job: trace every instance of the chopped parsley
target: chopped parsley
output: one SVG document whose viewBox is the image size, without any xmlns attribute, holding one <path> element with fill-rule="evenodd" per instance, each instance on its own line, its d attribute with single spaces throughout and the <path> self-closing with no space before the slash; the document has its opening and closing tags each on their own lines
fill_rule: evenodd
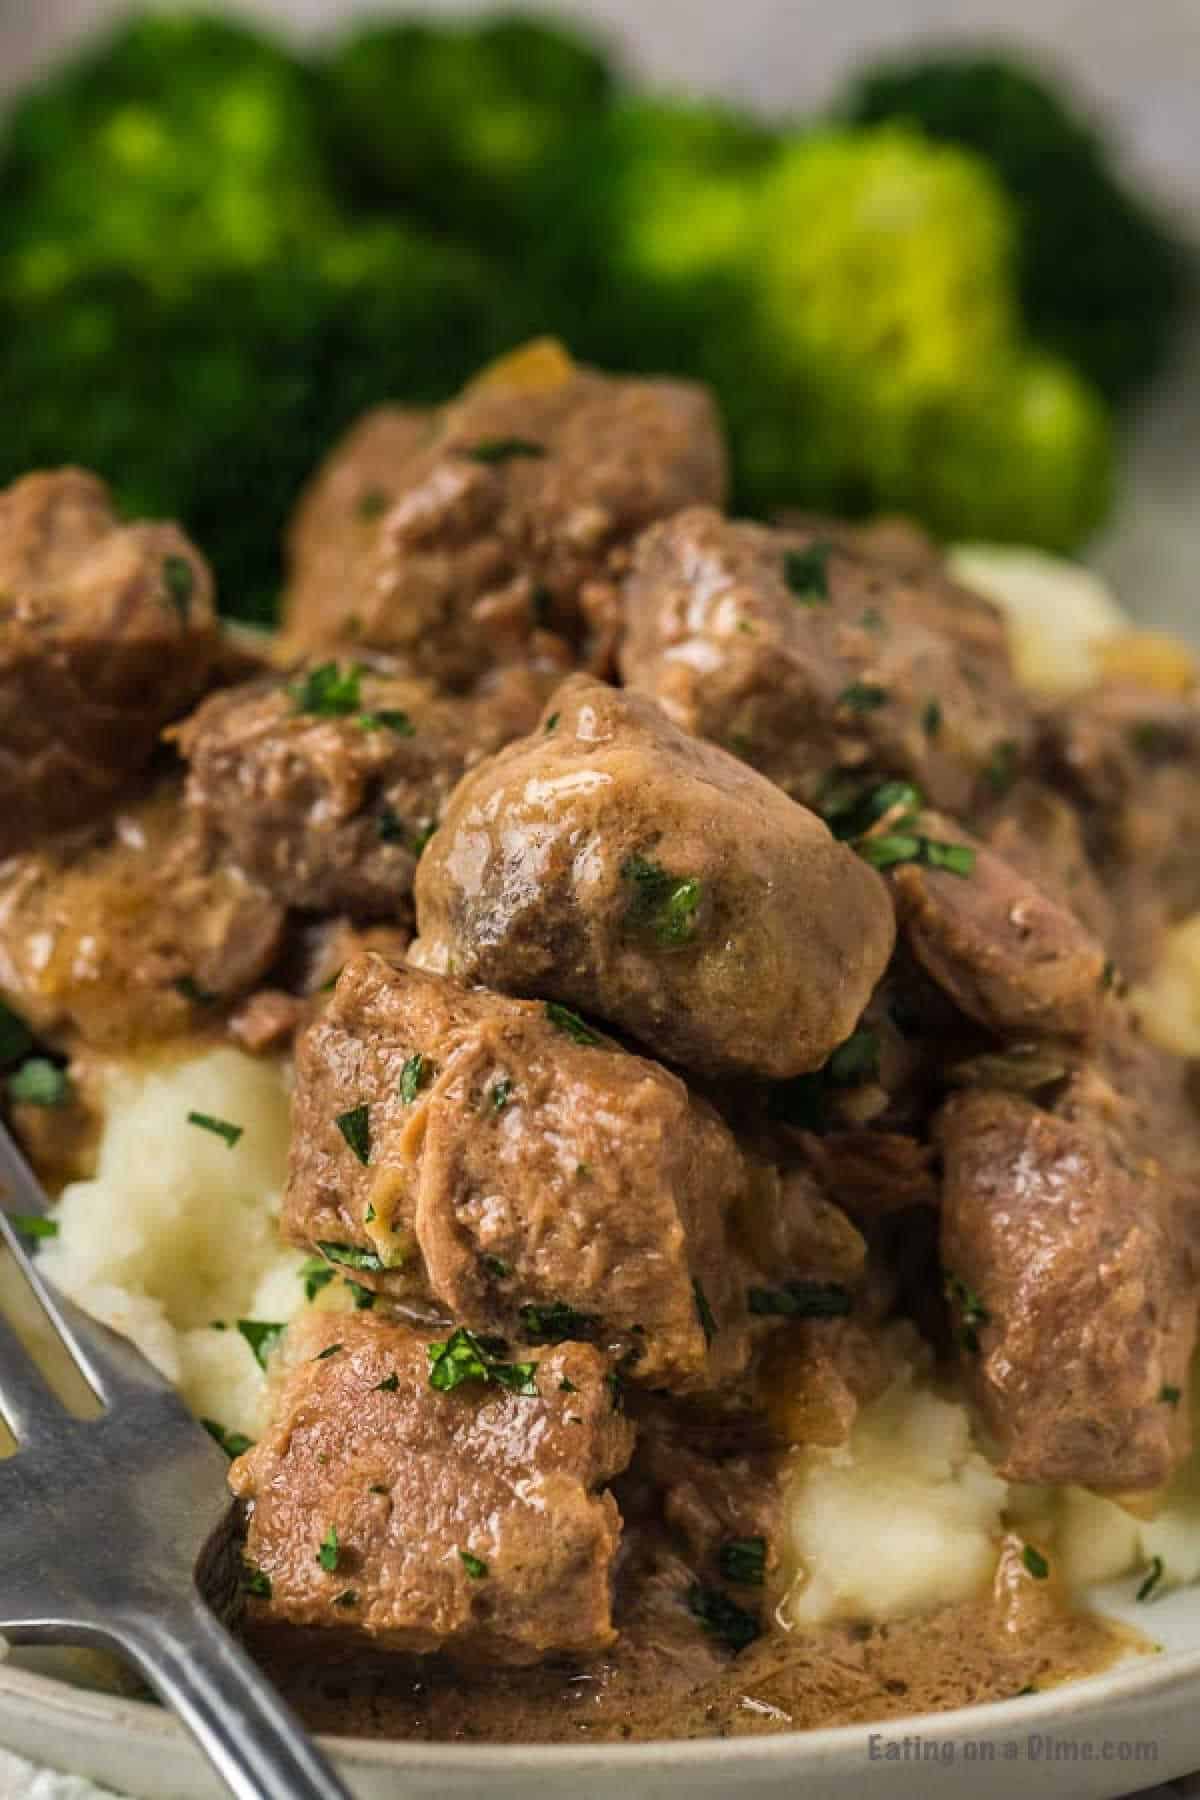
<svg viewBox="0 0 1200 1800">
<path fill-rule="evenodd" d="M 305 1260 L 298 1272 L 299 1276 L 304 1282 L 306 1300 L 310 1302 L 334 1279 L 334 1271 L 322 1257 L 312 1256 Z"/>
<path fill-rule="evenodd" d="M 960 1318 L 959 1341 L 963 1349 L 972 1354 L 978 1354 L 980 1350 L 979 1327 L 991 1323 L 991 1315 L 979 1296 L 960 1278 L 948 1270 L 944 1276 L 944 1293 L 949 1303 L 957 1309 Z"/>
<path fill-rule="evenodd" d="M 338 1568 L 340 1556 L 340 1545 L 336 1526 L 331 1524 L 319 1546 L 315 1559 L 325 1572 L 335 1572 Z"/>
<path fill-rule="evenodd" d="M 574 1309 L 564 1302 L 557 1301 L 544 1304 L 531 1303 L 520 1306 L 519 1315 L 523 1331 L 530 1340 L 541 1343 L 558 1343 L 571 1339 L 585 1339 L 594 1333 L 597 1322 L 594 1316 Z"/>
<path fill-rule="evenodd" d="M 359 711 L 361 706 L 361 666 L 353 664 L 343 674 L 337 662 L 331 661 L 308 671 L 301 680 L 291 685 L 289 689 L 297 713 L 305 713 L 323 717 L 347 717 Z"/>
<path fill-rule="evenodd" d="M 180 996 L 192 1004 L 206 1006 L 214 1004 L 218 998 L 216 994 L 201 987 L 190 974 L 185 974 L 174 981 L 173 986 Z"/>
<path fill-rule="evenodd" d="M 1173 1407 L 1178 1406 L 1182 1396 L 1182 1389 L 1178 1386 L 1164 1383 L 1159 1392 L 1159 1401 Z"/>
<path fill-rule="evenodd" d="M 483 1254 L 480 1259 L 486 1271 L 497 1279 L 507 1278 L 511 1272 L 510 1265 L 501 1257 L 491 1254 Z"/>
<path fill-rule="evenodd" d="M 965 845 L 943 843 L 918 832 L 918 816 L 924 805 L 924 796 L 914 783 L 896 780 L 874 783 L 837 773 L 825 782 L 816 806 L 835 836 L 848 843 L 871 865 L 881 870 L 914 861 L 964 877 L 970 876 L 976 862 L 976 851 Z M 886 820 L 889 830 L 879 836 L 874 829 Z"/>
<path fill-rule="evenodd" d="M 872 866 L 881 870 L 909 863 L 919 863 L 966 878 L 973 872 L 976 860 L 976 851 L 967 845 L 946 843 L 922 836 L 899 833 L 861 840 L 854 848 Z"/>
<path fill-rule="evenodd" d="M 482 440 L 462 450 L 462 454 L 475 461 L 486 464 L 497 464 L 524 457 L 539 458 L 545 457 L 547 453 L 545 445 L 517 436 L 512 436 Z"/>
<path fill-rule="evenodd" d="M 183 556 L 172 554 L 164 559 L 162 571 L 163 585 L 167 600 L 182 624 L 188 623 L 194 586 L 194 573 L 190 562 Z"/>
<path fill-rule="evenodd" d="M 237 1322 L 237 1330 L 250 1347 L 260 1367 L 267 1368 L 267 1358 L 286 1329 L 286 1324 L 279 1322 L 267 1322 L 240 1318 Z"/>
<path fill-rule="evenodd" d="M 624 1390 L 621 1376 L 616 1370 L 608 1372 L 604 1379 L 610 1395 L 611 1407 L 614 1412 L 622 1411 L 624 1404 Z"/>
<path fill-rule="evenodd" d="M 48 1239 L 58 1235 L 59 1227 L 56 1221 L 37 1214 L 9 1213 L 6 1216 L 11 1227 L 21 1235 L 31 1239 Z"/>
<path fill-rule="evenodd" d="M 334 1604 L 343 1608 L 355 1607 L 359 1602 L 359 1596 L 357 1591 L 352 1589 L 344 1589 L 335 1599 Z"/>
<path fill-rule="evenodd" d="M 579 1045 L 586 1046 L 594 1046 L 599 1044 L 600 1040 L 597 1034 L 572 1010 L 556 1002 L 546 1002 L 545 1011 L 546 1017 L 555 1028 L 563 1032 Z"/>
<path fill-rule="evenodd" d="M 761 1635 L 761 1628 L 756 1618 L 735 1603 L 722 1590 L 695 1583 L 687 1591 L 687 1606 L 705 1630 L 736 1652 L 744 1649 Z"/>
<path fill-rule="evenodd" d="M 413 834 L 410 847 L 413 855 L 419 860 L 424 850 L 437 829 L 437 824 L 436 820 L 430 820 L 416 829 Z"/>
<path fill-rule="evenodd" d="M 830 1318 L 844 1316 L 851 1312 L 853 1303 L 849 1290 L 839 1283 L 809 1279 L 789 1280 L 774 1288 L 752 1287 L 748 1290 L 747 1303 L 751 1313 L 758 1316 L 774 1316 L 794 1318 Z"/>
<path fill-rule="evenodd" d="M 369 1107 L 366 1103 L 361 1103 L 336 1116 L 336 1127 L 359 1162 L 365 1166 L 369 1161 L 370 1141 Z"/>
<path fill-rule="evenodd" d="M 719 1547 L 718 1562 L 721 1575 L 726 1580 L 741 1585 L 763 1586 L 765 1578 L 766 1540 L 762 1535 L 746 1538 L 725 1540 Z"/>
<path fill-rule="evenodd" d="M 200 1422 L 203 1427 L 232 1461 L 253 1447 L 254 1440 L 243 1434 L 229 1431 L 216 1421 L 208 1418 L 201 1418 Z"/>
<path fill-rule="evenodd" d="M 943 724 L 943 710 L 940 702 L 935 698 L 931 698 L 922 710 L 921 719 L 922 728 L 926 736 L 932 739 L 939 735 Z"/>
<path fill-rule="evenodd" d="M 369 522 L 381 516 L 388 506 L 389 498 L 385 491 L 374 486 L 363 491 L 358 500 L 356 510 L 357 517 L 361 520 Z"/>
<path fill-rule="evenodd" d="M 383 805 L 376 818 L 376 829 L 379 840 L 387 844 L 405 844 L 407 837 L 407 831 L 403 821 L 390 806 Z"/>
<path fill-rule="evenodd" d="M 34 1038 L 24 1020 L 0 1000 L 0 1065 L 11 1064 L 26 1056 L 34 1046 Z"/>
<path fill-rule="evenodd" d="M 1138 1588 L 1135 1597 L 1137 1602 L 1145 1602 L 1149 1600 L 1161 1582 L 1164 1572 L 1164 1566 L 1162 1558 L 1156 1555 L 1151 1560 L 1148 1571 Z"/>
<path fill-rule="evenodd" d="M 565 1374 L 560 1380 L 559 1387 L 559 1391 L 569 1393 L 577 1393 L 579 1390 L 576 1384 L 571 1381 Z"/>
<path fill-rule="evenodd" d="M 386 729 L 401 737 L 411 737 L 416 735 L 415 728 L 406 712 L 399 709 L 381 709 L 360 712 L 357 721 L 359 728 L 365 732 L 373 732 Z"/>
<path fill-rule="evenodd" d="M 191 1110 L 187 1115 L 187 1122 L 197 1127 L 221 1137 L 230 1149 L 236 1146 L 244 1132 L 244 1128 L 212 1116 Z"/>
<path fill-rule="evenodd" d="M 838 695 L 835 705 L 861 715 L 877 710 L 887 703 L 889 695 L 886 689 L 876 684 L 857 681 L 848 686 Z"/>
<path fill-rule="evenodd" d="M 828 563 L 833 547 L 829 542 L 817 542 L 802 550 L 785 551 L 783 562 L 784 578 L 795 600 L 804 605 L 824 604 L 829 602 Z"/>
<path fill-rule="evenodd" d="M 515 1394 L 525 1397 L 537 1397 L 538 1391 L 534 1377 L 537 1364 L 533 1362 L 511 1363 L 500 1360 L 504 1341 L 481 1337 L 464 1327 L 459 1327 L 446 1341 L 427 1344 L 430 1386 L 439 1391 L 450 1392 L 469 1380 L 498 1385 Z"/>
<path fill-rule="evenodd" d="M 468 1551 L 460 1549 L 458 1554 L 468 1575 L 471 1579 L 481 1579 L 487 1576 L 489 1571 L 487 1562 L 479 1558 Z"/>
<path fill-rule="evenodd" d="M 696 933 L 702 891 L 700 881 L 693 877 L 681 877 L 668 872 L 657 862 L 639 855 L 628 857 L 621 867 L 621 877 L 632 884 L 633 894 L 627 916 L 633 925 L 651 930 L 657 941 L 665 947 L 680 947 L 690 942 Z"/>
<path fill-rule="evenodd" d="M 1025 1543 L 1022 1550 L 1022 1562 L 1025 1568 L 1034 1579 L 1039 1581 L 1047 1579 L 1050 1573 L 1048 1560 L 1033 1544 Z"/>
<path fill-rule="evenodd" d="M 561 713 L 556 711 L 547 718 L 544 728 L 544 734 L 552 734 L 556 729 L 560 721 Z"/>
<path fill-rule="evenodd" d="M 419 1051 L 408 1057 L 403 1065 L 399 1086 L 400 1097 L 407 1106 L 413 1104 L 421 1090 L 431 1078 L 434 1072 L 434 1064 Z"/>
<path fill-rule="evenodd" d="M 717 1332 L 717 1323 L 710 1304 L 699 1279 L 693 1279 L 692 1285 L 697 1314 L 705 1337 L 706 1347 L 711 1344 Z"/>
<path fill-rule="evenodd" d="M 375 1384 L 371 1391 L 380 1391 L 389 1393 L 397 1391 L 399 1384 L 399 1376 L 394 1372 Z"/>
<path fill-rule="evenodd" d="M 345 1284 L 352 1296 L 355 1310 L 371 1310 L 375 1307 L 377 1297 L 373 1290 L 347 1277 Z"/>
<path fill-rule="evenodd" d="M 327 1260 L 348 1267 L 371 1272 L 381 1272 L 385 1266 L 377 1252 L 365 1250 L 353 1245 L 328 1241 L 318 1241 L 317 1248 Z"/>
<path fill-rule="evenodd" d="M 382 1483 L 375 1483 L 370 1486 L 368 1490 L 371 1494 L 383 1496 L 388 1496 L 391 1491 L 387 1485 Z"/>
<path fill-rule="evenodd" d="M 270 1577 L 256 1564 L 248 1560 L 243 1560 L 241 1573 L 243 1590 L 254 1597 L 269 1600 L 272 1595 L 272 1585 Z"/>
<path fill-rule="evenodd" d="M 1004 740 L 995 746 L 984 771 L 985 778 L 994 793 L 998 796 L 1005 794 L 1012 785 L 1017 775 L 1019 754 L 1018 746 L 1013 740 Z"/>
<path fill-rule="evenodd" d="M 338 1341 L 328 1345 L 319 1352 L 312 1360 L 326 1360 L 330 1358 L 341 1351 L 344 1347 L 342 1342 Z"/>
<path fill-rule="evenodd" d="M 514 1082 L 508 1078 L 502 1078 L 493 1085 L 489 1092 L 488 1097 L 491 1110 L 496 1113 L 502 1112 L 508 1105 L 514 1089 Z"/>
<path fill-rule="evenodd" d="M 798 1129 L 822 1132 L 825 1128 L 827 1103 L 832 1090 L 860 1085 L 876 1079 L 879 1072 L 880 1043 L 876 1033 L 866 1028 L 859 1028 L 835 1051 L 821 1068 L 776 1085 L 770 1094 L 769 1107 L 771 1116 Z"/>
<path fill-rule="evenodd" d="M 34 1057 L 24 1062 L 8 1079 L 7 1088 L 10 1102 L 49 1107 L 63 1106 L 72 1098 L 73 1088 L 66 1070 L 46 1058 Z"/>
</svg>

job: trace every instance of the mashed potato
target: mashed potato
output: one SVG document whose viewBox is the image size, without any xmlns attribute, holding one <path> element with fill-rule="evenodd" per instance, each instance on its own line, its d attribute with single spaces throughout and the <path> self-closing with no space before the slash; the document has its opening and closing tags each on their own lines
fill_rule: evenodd
<svg viewBox="0 0 1200 1800">
<path fill-rule="evenodd" d="M 1104 581 L 1081 565 L 1028 548 L 1004 545 L 967 544 L 954 548 L 948 558 L 951 570 L 962 582 L 993 601 L 1005 615 L 1014 665 L 1019 681 L 1033 690 L 1060 695 L 1083 690 L 1098 679 L 1103 669 L 1102 648 L 1105 641 L 1129 634 L 1132 623 Z"/>
</svg>

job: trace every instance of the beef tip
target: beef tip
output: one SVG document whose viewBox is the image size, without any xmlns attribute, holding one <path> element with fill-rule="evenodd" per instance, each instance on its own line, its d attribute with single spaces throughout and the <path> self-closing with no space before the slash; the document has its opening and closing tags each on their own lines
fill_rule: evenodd
<svg viewBox="0 0 1200 1800">
<path fill-rule="evenodd" d="M 290 1174 L 282 1221 L 288 1238 L 356 1268 L 356 1278 L 416 1306 L 437 1304 L 450 1316 L 486 1333 L 593 1337 L 622 1357 L 631 1379 L 666 1388 L 706 1388 L 738 1372 L 749 1353 L 745 1263 L 730 1244 L 729 1223 L 749 1181 L 744 1159 L 716 1114 L 667 1071 L 622 1049 L 546 1007 L 474 990 L 366 955 L 346 966 L 328 1007 L 299 1043 Z"/>
<path fill-rule="evenodd" d="M 1111 945 L 1117 934 L 1118 907 L 1093 866 L 1078 811 L 1069 800 L 1041 780 L 1025 778 L 1018 781 L 981 826 L 981 832 L 990 848 L 1050 897 L 1069 909 L 1100 942 Z"/>
<path fill-rule="evenodd" d="M 1200 908 L 1200 860 L 1194 850 L 1200 827 L 1200 705 L 1195 697 L 1176 698 L 1134 685 L 1104 685 L 1044 713 L 1041 723 L 1041 755 L 1044 778 L 1078 809 L 1089 856 L 1112 903 L 1114 952 L 1124 974 L 1144 975 L 1154 963 L 1164 929 Z"/>
<path fill-rule="evenodd" d="M 0 492 L 0 785 L 5 801 L 0 823 L 0 857 L 31 844 L 46 833 L 87 820 L 111 801 L 125 781 L 151 757 L 161 730 L 204 690 L 218 650 L 211 577 L 200 555 L 174 524 L 119 524 L 104 483 L 82 470 L 67 468 L 27 476 Z"/>
<path fill-rule="evenodd" d="M 506 669 L 471 698 L 445 700 L 426 682 L 347 664 L 328 663 L 303 670 L 289 681 L 273 675 L 210 697 L 178 732 L 178 745 L 189 765 L 187 803 L 242 867 L 287 906 L 383 919 L 397 916 L 409 896 L 418 857 L 456 781 L 468 764 L 532 728 L 545 694 L 530 670 Z"/>
<path fill-rule="evenodd" d="M 893 950 L 894 924 L 883 883 L 816 818 L 725 752 L 685 736 L 649 700 L 576 676 L 557 690 L 537 731 L 483 764 L 462 780 L 417 871 L 418 940 L 411 954 L 426 967 L 505 990 L 575 1006 L 631 1033 L 655 1052 L 693 1071 L 785 1077 L 816 1068 L 851 1031 Z"/>
<path fill-rule="evenodd" d="M 1009 1480 L 1081 1484 L 1101 1491 L 1130 1493 L 1159 1486 L 1189 1449 L 1186 1395 L 1197 1308 L 1194 1256 L 1178 1170 L 1163 1165 L 1162 1145 L 1189 1144 L 1194 1184 L 1195 1127 L 1181 1110 L 1166 1137 L 1160 1110 L 1179 1085 L 1167 1059 L 1136 1045 L 1119 1060 L 1078 1070 L 1049 1111 L 1016 1094 L 994 1090 L 957 1094 L 943 1109 L 935 1127 L 945 1166 L 941 1255 L 965 1368 L 983 1414 L 999 1445 L 1000 1471 Z M 1158 1089 L 1149 1106 L 1140 1096 Z"/>
<path fill-rule="evenodd" d="M 433 417 L 429 434 L 381 485 L 389 502 L 373 524 L 362 525 L 363 547 L 329 589 L 313 574 L 293 587 L 285 603 L 285 624 L 295 641 L 310 647 L 351 639 L 401 653 L 419 671 L 449 685 L 464 685 L 498 662 L 526 659 L 555 639 L 585 648 L 589 616 L 610 617 L 629 542 L 645 525 L 695 500 L 721 502 L 725 485 L 725 452 L 711 399 L 703 389 L 683 382 L 612 378 L 577 366 L 557 347 L 543 346 L 504 360 Z M 355 454 L 352 440 L 341 459 Z"/>
<path fill-rule="evenodd" d="M 919 819 L 919 831 L 938 843 L 953 841 L 973 853 L 973 864 L 965 875 L 912 860 L 889 870 L 901 934 L 914 957 L 966 1015 L 996 1033 L 1086 1035 L 1095 1027 L 1100 1012 L 1108 964 L 1105 948 L 1070 911 L 999 857 L 940 816 L 926 813 Z"/>
<path fill-rule="evenodd" d="M 625 632 L 619 662 L 626 683 L 654 697 L 677 725 L 730 748 L 801 801 L 812 804 L 829 769 L 867 766 L 917 780 L 934 804 L 962 813 L 1010 779 L 1025 761 L 1033 737 L 1028 707 L 1012 679 L 1002 621 L 991 605 L 955 584 L 938 565 L 912 567 L 862 553 L 842 537 L 732 522 L 699 505 L 650 528 L 637 543 L 625 589 Z"/>
<path fill-rule="evenodd" d="M 114 1050 L 180 1032 L 211 1018 L 215 1007 L 256 985 L 272 962 L 280 945 L 285 915 L 273 899 L 235 867 L 217 862 L 195 832 L 184 830 L 181 796 L 169 780 L 97 824 L 0 863 L 0 994 L 47 1040 Z"/>
<path fill-rule="evenodd" d="M 245 1555 L 260 1576 L 249 1603 L 254 1620 L 329 1630 L 391 1651 L 445 1651 L 466 1661 L 528 1664 L 554 1652 L 593 1653 L 612 1642 L 611 1573 L 622 1527 L 615 1500 L 601 1488 L 630 1460 L 634 1429 L 614 1404 L 604 1361 L 594 1348 L 580 1343 L 510 1351 L 520 1391 L 470 1378 L 445 1391 L 434 1386 L 426 1339 L 403 1326 L 366 1318 L 313 1314 L 289 1330 L 288 1369 L 276 1391 L 270 1429 L 230 1470 L 231 1487 L 249 1508 Z"/>
</svg>

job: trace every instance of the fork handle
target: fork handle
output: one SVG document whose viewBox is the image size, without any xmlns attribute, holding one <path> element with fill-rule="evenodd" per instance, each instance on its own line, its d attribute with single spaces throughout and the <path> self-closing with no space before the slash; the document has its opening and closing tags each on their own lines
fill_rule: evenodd
<svg viewBox="0 0 1200 1800">
<path fill-rule="evenodd" d="M 190 1732 L 236 1800 L 350 1800 L 349 1792 L 291 1709 L 205 1605 L 196 1597 L 159 1610 L 129 1614 L 116 1623 L 111 1636 Z"/>
</svg>

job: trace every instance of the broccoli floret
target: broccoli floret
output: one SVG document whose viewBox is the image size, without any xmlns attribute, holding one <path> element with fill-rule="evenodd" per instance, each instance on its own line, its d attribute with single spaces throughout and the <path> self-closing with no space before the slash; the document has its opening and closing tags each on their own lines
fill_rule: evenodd
<svg viewBox="0 0 1200 1800">
<path fill-rule="evenodd" d="M 574 134 L 607 105 L 615 79 L 608 59 L 597 46 L 581 36 L 532 19 L 500 17 L 478 25 L 450 26 L 411 21 L 366 27 L 336 46 L 322 69 L 323 100 L 334 157 L 354 204 L 405 209 L 431 226 L 474 241 L 512 248 L 512 231 L 526 181 L 561 154 Z"/>
<path fill-rule="evenodd" d="M 1071 108 L 1068 98 L 1015 57 L 949 53 L 887 65 L 862 75 L 845 102 L 846 113 L 857 122 L 909 119 L 935 138 L 968 146 L 986 157 L 1015 203 L 1019 217 L 1019 291 L 1032 336 L 1064 356 L 1112 398 L 1119 400 L 1161 368 L 1192 283 L 1188 257 L 1153 211 L 1123 184 L 1103 137 Z"/>
<path fill-rule="evenodd" d="M 204 15 L 182 14 L 135 18 L 19 100 L 9 120 L 0 158 L 0 198 L 3 202 L 5 283 L 12 290 L 34 296 L 49 294 L 81 273 L 104 268 L 134 270 L 158 291 L 180 292 L 205 268 L 264 267 L 280 255 L 295 254 L 334 224 L 333 205 L 323 167 L 310 76 L 287 52 L 249 30 Z"/>
</svg>

